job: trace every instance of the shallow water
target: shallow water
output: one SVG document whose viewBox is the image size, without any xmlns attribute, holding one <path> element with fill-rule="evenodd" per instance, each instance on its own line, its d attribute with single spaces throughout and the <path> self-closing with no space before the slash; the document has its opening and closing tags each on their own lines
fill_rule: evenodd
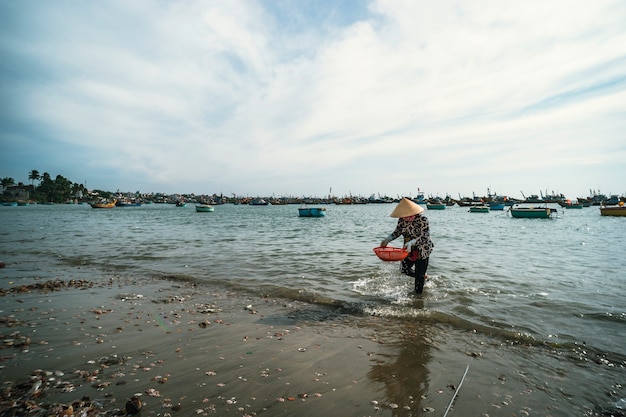
<svg viewBox="0 0 626 417">
<path fill-rule="evenodd" d="M 436 325 L 444 323 L 456 331 L 480 333 L 501 343 L 534 345 L 562 351 L 573 370 L 583 361 L 611 365 L 611 373 L 623 368 L 626 353 L 622 343 L 626 334 L 626 242 L 623 237 L 626 226 L 625 218 L 601 217 L 597 206 L 574 211 L 559 208 L 556 219 L 513 219 L 505 212 L 469 213 L 467 208 L 455 207 L 424 212 L 430 221 L 435 250 L 430 259 L 429 276 L 423 296 L 413 296 L 411 279 L 399 273 L 399 264 L 379 261 L 371 250 L 395 227 L 395 220 L 388 216 L 394 205 L 373 204 L 348 206 L 328 205 L 325 218 L 299 218 L 296 206 L 217 206 L 213 213 L 196 213 L 192 205 L 184 208 L 162 205 L 96 210 L 87 205 L 0 207 L 0 258 L 8 267 L 0 271 L 1 285 L 37 278 L 85 278 L 105 272 L 189 278 L 215 285 L 342 307 L 348 312 L 396 317 L 401 328 L 407 320 Z M 615 381 L 603 377 L 593 368 L 582 374 L 597 386 L 596 398 L 606 392 Z M 589 390 L 581 387 L 580 395 L 589 396 Z M 541 356 L 530 360 L 542 366 Z"/>
</svg>

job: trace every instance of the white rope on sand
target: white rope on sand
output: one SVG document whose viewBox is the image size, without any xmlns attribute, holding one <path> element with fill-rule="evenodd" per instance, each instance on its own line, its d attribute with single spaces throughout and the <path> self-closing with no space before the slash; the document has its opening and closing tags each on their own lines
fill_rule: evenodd
<svg viewBox="0 0 626 417">
<path fill-rule="evenodd" d="M 446 417 L 457 395 L 459 391 L 468 372 L 470 365 L 468 364 L 462 378 L 461 379 L 459 384 L 455 391 L 453 396 L 443 416 L 444 417 Z"/>
</svg>

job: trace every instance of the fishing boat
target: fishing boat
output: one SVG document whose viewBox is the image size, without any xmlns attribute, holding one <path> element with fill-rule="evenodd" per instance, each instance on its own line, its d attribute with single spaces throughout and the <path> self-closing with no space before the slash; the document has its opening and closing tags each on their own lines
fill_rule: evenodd
<svg viewBox="0 0 626 417">
<path fill-rule="evenodd" d="M 474 213 L 487 213 L 490 211 L 490 207 L 489 206 L 481 205 L 483 206 L 476 205 L 475 206 L 471 206 L 469 209 L 469 212 Z"/>
<path fill-rule="evenodd" d="M 417 204 L 425 205 L 428 202 L 425 197 L 424 192 L 419 189 L 421 188 L 418 188 L 418 192 L 416 197 L 411 200 Z"/>
<path fill-rule="evenodd" d="M 446 204 L 441 201 L 442 200 L 436 199 L 431 199 L 433 200 L 429 200 L 426 204 L 427 209 L 432 210 L 443 210 L 446 208 Z"/>
<path fill-rule="evenodd" d="M 15 200 L 14 202 L 5 202 L 1 205 L 6 206 L 18 206 L 18 204 Z"/>
<path fill-rule="evenodd" d="M 261 198 L 259 198 L 251 201 L 250 201 L 249 205 L 256 206 L 266 206 L 271 204 L 267 201 Z"/>
<path fill-rule="evenodd" d="M 446 208 L 446 204 L 442 203 L 440 204 L 427 204 L 427 209 L 432 210 L 443 210 Z"/>
<path fill-rule="evenodd" d="M 491 210 L 504 210 L 505 204 L 506 203 L 494 202 L 489 202 L 488 204 L 488 208 Z"/>
<path fill-rule="evenodd" d="M 176 207 L 186 207 L 187 205 L 188 204 L 182 201 L 177 201 L 175 204 Z"/>
<path fill-rule="evenodd" d="M 477 196 L 473 193 L 472 197 L 461 197 L 460 193 L 459 195 L 459 199 L 455 199 L 454 201 L 461 207 L 468 207 L 477 206 L 475 205 L 481 206 L 485 204 L 485 198 Z"/>
<path fill-rule="evenodd" d="M 116 207 L 116 200 L 115 200 L 108 202 L 110 201 L 94 202 L 90 203 L 91 207 L 96 209 L 107 208 L 112 208 Z"/>
<path fill-rule="evenodd" d="M 600 212 L 601 216 L 626 216 L 626 207 L 622 201 L 618 206 L 610 206 L 612 207 L 602 206 L 600 208 Z"/>
<path fill-rule="evenodd" d="M 334 200 L 334 204 L 339 205 L 351 205 L 354 203 L 352 199 L 352 198 L 345 197 L 343 198 Z"/>
<path fill-rule="evenodd" d="M 556 212 L 556 209 L 545 207 L 511 207 L 509 210 L 513 218 L 539 218 L 546 219 L 551 218 L 553 212 Z"/>
<path fill-rule="evenodd" d="M 137 201 L 118 201 L 114 204 L 118 207 L 138 207 L 142 206 L 142 203 Z"/>
<path fill-rule="evenodd" d="M 210 205 L 206 204 L 198 204 L 195 206 L 196 212 L 212 212 L 214 211 L 214 207 Z"/>
<path fill-rule="evenodd" d="M 456 201 L 450 196 L 448 195 L 447 194 L 445 198 L 441 200 L 446 206 L 451 207 L 455 205 L 456 205 Z"/>
<path fill-rule="evenodd" d="M 558 204 L 562 207 L 568 209 L 574 208 L 575 209 L 582 209 L 583 207 L 587 207 L 591 205 L 591 203 L 590 202 L 586 203 L 580 200 L 576 201 L 573 201 L 569 199 L 562 201 L 557 201 Z"/>
<path fill-rule="evenodd" d="M 324 208 L 320 208 L 310 207 L 312 208 L 305 207 L 301 207 L 297 209 L 300 217 L 324 217 L 326 209 Z"/>
</svg>

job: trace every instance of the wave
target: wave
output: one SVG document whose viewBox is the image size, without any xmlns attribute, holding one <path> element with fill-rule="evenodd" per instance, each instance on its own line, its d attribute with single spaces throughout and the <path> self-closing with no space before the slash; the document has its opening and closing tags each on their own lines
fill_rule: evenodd
<svg viewBox="0 0 626 417">
<path fill-rule="evenodd" d="M 612 322 L 624 324 L 626 323 L 626 312 L 597 312 L 593 313 L 588 313 L 584 314 L 585 317 L 596 320 L 601 321 Z"/>
</svg>

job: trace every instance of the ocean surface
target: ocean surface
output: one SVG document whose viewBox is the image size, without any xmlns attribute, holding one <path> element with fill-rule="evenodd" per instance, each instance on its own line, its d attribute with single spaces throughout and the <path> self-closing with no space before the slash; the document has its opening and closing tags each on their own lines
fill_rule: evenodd
<svg viewBox="0 0 626 417">
<path fill-rule="evenodd" d="M 6 287 L 35 279 L 91 279 L 111 274 L 191 279 L 240 291 L 340 307 L 347 314 L 370 314 L 430 324 L 444 323 L 455 331 L 481 333 L 498 343 L 543 346 L 564 353 L 566 367 L 581 368 L 580 361 L 606 365 L 607 374 L 593 367 L 584 370 L 579 395 L 591 395 L 600 403 L 626 406 L 625 399 L 608 395 L 613 386 L 626 383 L 624 368 L 626 361 L 626 218 L 601 217 L 598 207 L 566 210 L 556 206 L 558 215 L 551 219 L 514 219 L 505 211 L 469 213 L 467 208 L 457 207 L 426 211 L 435 248 L 431 258 L 424 295 L 412 294 L 412 278 L 400 274 L 398 263 L 380 261 L 371 250 L 395 228 L 396 220 L 388 216 L 395 204 L 327 205 L 324 218 L 300 218 L 296 205 L 273 206 L 219 205 L 211 213 L 197 213 L 192 203 L 185 207 L 163 204 L 151 204 L 138 207 L 93 209 L 88 205 L 32 205 L 24 207 L 0 207 L 0 260 L 8 266 L 0 271 L 0 285 Z M 401 246 L 400 238 L 390 245 Z M 541 358 L 534 359 L 541 368 Z"/>
</svg>

